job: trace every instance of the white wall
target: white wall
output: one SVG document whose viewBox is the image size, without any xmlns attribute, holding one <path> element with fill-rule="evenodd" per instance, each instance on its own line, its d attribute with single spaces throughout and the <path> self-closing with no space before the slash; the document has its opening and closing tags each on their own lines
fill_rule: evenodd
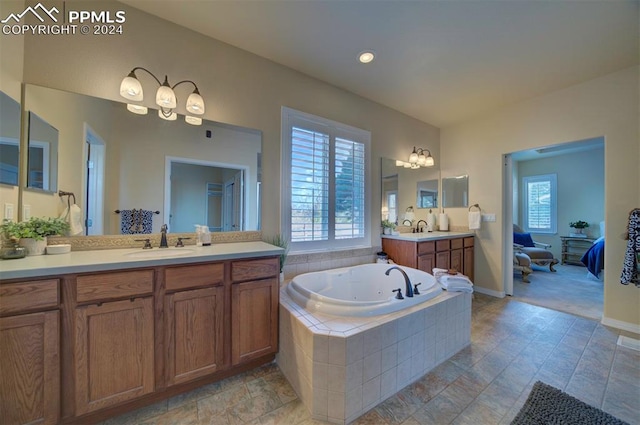
<svg viewBox="0 0 640 425">
<path fill-rule="evenodd" d="M 27 82 L 120 101 L 118 90 L 121 80 L 134 66 L 143 66 L 160 75 L 168 75 L 171 81 L 190 79 L 196 81 L 207 105 L 206 119 L 257 129 L 263 131 L 263 189 L 262 228 L 266 235 L 278 234 L 280 226 L 280 134 L 281 107 L 286 106 L 370 131 L 372 135 L 371 179 L 372 243 L 379 246 L 380 192 L 380 157 L 406 158 L 418 140 L 439 161 L 439 130 L 435 127 L 275 63 L 116 2 L 91 1 L 83 5 L 90 10 L 126 10 L 126 19 L 123 36 L 27 36 L 25 40 L 24 80 Z M 150 78 L 141 76 L 143 85 L 150 92 L 154 84 Z M 67 9 L 83 7 L 72 1 L 66 1 Z M 185 99 L 188 93 L 178 90 L 178 100 Z M 152 96 L 147 95 L 146 100 L 152 103 Z"/>
<path fill-rule="evenodd" d="M 551 250 L 557 259 L 561 259 L 561 241 L 560 236 L 567 236 L 574 230 L 569 227 L 569 223 L 580 220 L 588 222 L 591 226 L 584 231 L 591 237 L 600 238 L 599 222 L 604 220 L 605 207 L 604 192 L 604 149 L 595 149 L 589 151 L 519 162 L 519 168 L 520 172 L 518 188 L 523 188 L 522 178 L 529 176 L 547 174 L 557 174 L 557 233 L 553 235 L 535 234 L 534 239 L 539 242 L 551 244 Z M 520 199 L 520 216 L 518 223 L 523 225 L 524 199 Z"/>
<path fill-rule="evenodd" d="M 640 175 L 639 106 L 639 67 L 633 67 L 585 83 L 573 86 L 455 125 L 442 129 L 441 140 L 443 170 L 458 163 L 466 165 L 470 176 L 470 197 L 473 203 L 478 202 L 485 212 L 494 212 L 499 215 L 496 223 L 483 223 L 476 246 L 476 284 L 491 291 L 503 292 L 502 273 L 503 268 L 502 191 L 502 154 L 565 142 L 605 136 L 605 189 L 606 253 L 604 319 L 610 323 L 619 322 L 640 326 L 640 290 L 632 285 L 624 287 L 619 281 L 626 241 L 621 238 L 628 221 L 628 213 L 632 208 L 640 206 Z M 467 209 L 449 209 L 450 220 L 453 225 L 466 222 Z"/>
</svg>

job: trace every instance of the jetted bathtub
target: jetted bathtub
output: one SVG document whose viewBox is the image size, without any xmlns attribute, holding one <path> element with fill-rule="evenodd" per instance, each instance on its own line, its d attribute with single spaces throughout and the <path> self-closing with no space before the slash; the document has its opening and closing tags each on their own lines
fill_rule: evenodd
<svg viewBox="0 0 640 425">
<path fill-rule="evenodd" d="M 295 277 L 286 288 L 287 292 L 292 299 L 307 311 L 342 316 L 372 316 L 390 313 L 414 306 L 438 296 L 443 290 L 432 275 L 419 270 L 403 266 L 376 263 L 302 274 Z M 393 270 L 386 276 L 385 272 L 392 267 L 398 267 L 405 271 L 413 285 L 420 284 L 418 287 L 420 294 L 410 298 L 405 296 L 406 292 L 405 278 L 399 270 Z M 391 292 L 399 287 L 405 299 L 396 299 L 396 292 Z"/>
</svg>

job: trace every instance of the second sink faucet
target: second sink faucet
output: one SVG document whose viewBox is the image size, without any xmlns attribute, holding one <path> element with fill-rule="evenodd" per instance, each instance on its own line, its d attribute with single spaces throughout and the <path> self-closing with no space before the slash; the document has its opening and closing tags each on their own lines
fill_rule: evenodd
<svg viewBox="0 0 640 425">
<path fill-rule="evenodd" d="M 425 223 L 423 224 L 428 225 L 428 223 L 424 220 L 419 220 L 416 225 L 416 233 L 425 231 L 423 230 L 425 229 L 420 227 L 420 223 Z"/>
<path fill-rule="evenodd" d="M 405 296 L 408 297 L 412 297 L 414 296 L 411 282 L 406 272 L 397 266 L 394 266 L 390 268 L 384 273 L 388 276 L 389 276 L 390 272 L 395 269 L 402 273 L 403 276 L 405 280 L 406 289 L 405 290 Z"/>
<path fill-rule="evenodd" d="M 167 234 L 168 227 L 167 224 L 163 224 L 161 227 L 161 239 L 160 243 L 159 248 L 168 248 L 167 238 L 166 234 Z"/>
</svg>

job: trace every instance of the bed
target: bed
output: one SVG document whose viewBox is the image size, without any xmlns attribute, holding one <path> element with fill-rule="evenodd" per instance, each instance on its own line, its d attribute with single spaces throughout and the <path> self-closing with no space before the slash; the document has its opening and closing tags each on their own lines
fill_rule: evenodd
<svg viewBox="0 0 640 425">
<path fill-rule="evenodd" d="M 587 268 L 590 273 L 597 278 L 599 278 L 600 273 L 604 266 L 604 254 L 605 242 L 604 237 L 600 237 L 595 241 L 582 257 L 581 261 Z"/>
</svg>

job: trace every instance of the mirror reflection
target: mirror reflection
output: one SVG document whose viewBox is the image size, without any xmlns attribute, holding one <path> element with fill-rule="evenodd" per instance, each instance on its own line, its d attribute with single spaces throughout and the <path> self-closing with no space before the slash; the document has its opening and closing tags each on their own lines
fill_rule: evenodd
<svg viewBox="0 0 640 425">
<path fill-rule="evenodd" d="M 20 116 L 21 112 L 19 103 L 4 93 L 0 91 L 0 183 L 14 186 L 18 185 L 20 130 Z"/>
<path fill-rule="evenodd" d="M 442 204 L 444 208 L 459 207 L 468 207 L 468 175 L 457 175 L 459 176 L 442 178 Z"/>
<path fill-rule="evenodd" d="M 30 110 L 28 124 L 28 147 L 27 188 L 40 189 L 46 191 L 56 191 L 57 185 L 58 145 L 58 130 Z"/>
<path fill-rule="evenodd" d="M 402 224 L 405 219 L 405 213 L 409 207 L 414 207 L 414 220 L 425 219 L 430 208 L 437 208 L 439 196 L 438 190 L 440 173 L 438 169 L 428 168 L 411 169 L 397 166 L 395 159 L 381 158 L 381 206 L 382 220 L 386 219 L 397 224 Z"/>
<path fill-rule="evenodd" d="M 27 84 L 25 88 L 25 108 L 59 131 L 58 158 L 58 189 L 73 193 L 86 221 L 84 235 L 122 234 L 122 215 L 114 211 L 134 211 L 152 212 L 150 226 L 138 226 L 157 234 L 162 224 L 168 223 L 170 232 L 193 232 L 196 224 L 210 226 L 211 231 L 244 230 L 259 230 L 259 194 L 261 135 L 260 131 L 204 120 L 202 126 L 192 126 L 181 120 L 167 121 L 159 119 L 156 114 L 138 115 L 127 112 L 126 104 Z M 59 216 L 67 205 L 67 201 L 55 195 L 26 190 L 23 194 L 23 205 L 28 205 L 32 216 Z M 225 195 L 225 184 L 229 193 Z"/>
</svg>

